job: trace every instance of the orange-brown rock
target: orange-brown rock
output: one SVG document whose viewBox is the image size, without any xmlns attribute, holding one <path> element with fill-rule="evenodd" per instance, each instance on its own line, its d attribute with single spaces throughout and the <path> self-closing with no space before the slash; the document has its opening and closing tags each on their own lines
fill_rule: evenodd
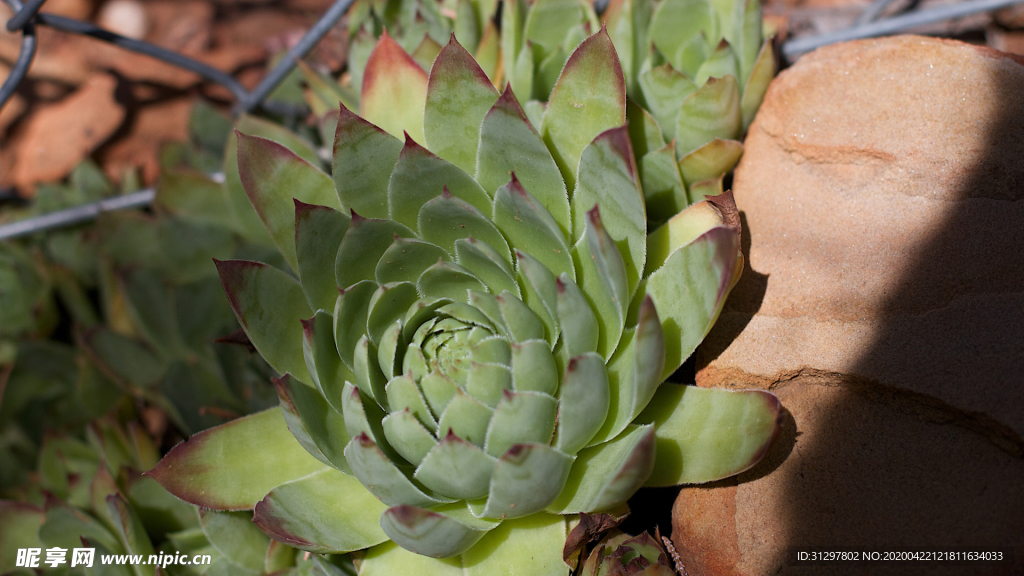
<svg viewBox="0 0 1024 576">
<path fill-rule="evenodd" d="M 764 387 L 776 392 L 788 412 L 788 425 L 765 462 L 728 484 L 683 489 L 676 504 L 673 537 L 690 574 L 956 573 L 937 566 L 800 567 L 789 564 L 786 551 L 792 546 L 1016 546 L 1016 568 L 989 565 L 964 574 L 1024 574 L 1024 332 L 1024 231 L 1024 161 L 1024 59 L 957 42 L 909 36 L 835 45 L 805 56 L 773 83 L 749 135 L 734 181 L 735 198 L 745 220 L 748 264 L 719 321 L 698 352 L 698 386 Z"/>
</svg>

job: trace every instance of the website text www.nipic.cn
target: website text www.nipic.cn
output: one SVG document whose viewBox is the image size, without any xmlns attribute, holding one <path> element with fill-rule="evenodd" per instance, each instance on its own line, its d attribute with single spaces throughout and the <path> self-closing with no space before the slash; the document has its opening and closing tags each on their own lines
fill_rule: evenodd
<svg viewBox="0 0 1024 576">
<path fill-rule="evenodd" d="M 96 560 L 96 548 L 75 548 L 70 550 L 64 548 L 54 547 L 45 549 L 39 548 L 18 548 L 16 563 L 17 567 L 39 568 L 42 564 L 55 568 L 68 564 L 71 567 L 83 566 L 92 568 Z M 207 554 L 190 556 L 179 552 L 171 553 L 160 552 L 159 554 L 143 555 L 130 555 L 100 554 L 99 559 L 99 565 L 151 565 L 163 568 L 173 565 L 210 565 L 212 561 L 212 556 Z M 69 562 L 68 555 L 69 551 L 71 552 Z"/>
</svg>

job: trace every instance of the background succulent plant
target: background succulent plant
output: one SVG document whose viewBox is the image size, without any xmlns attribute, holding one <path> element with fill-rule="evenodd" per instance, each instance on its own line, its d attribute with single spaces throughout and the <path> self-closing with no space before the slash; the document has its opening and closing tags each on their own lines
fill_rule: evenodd
<svg viewBox="0 0 1024 576">
<path fill-rule="evenodd" d="M 16 500 L 0 500 L 0 574 L 35 574 L 34 570 L 14 567 L 17 548 L 62 548 L 68 551 L 85 546 L 97 549 L 92 568 L 40 564 L 43 573 L 86 574 L 106 573 L 139 576 L 161 573 L 176 576 L 191 576 L 201 574 L 256 575 L 273 573 L 309 576 L 340 576 L 355 570 L 345 559 L 329 557 L 305 558 L 293 548 L 271 540 L 251 523 L 251 513 L 203 511 L 174 497 L 150 478 L 138 474 L 156 464 L 160 455 L 154 442 L 135 422 L 122 426 L 109 415 L 91 422 L 86 428 L 85 441 L 56 432 L 48 437 L 39 453 L 37 477 Z M 148 564 L 149 556 L 161 553 L 170 556 L 210 555 L 210 564 L 170 564 L 159 567 Z M 144 556 L 142 565 L 100 565 L 103 554 L 131 554 Z"/>
<path fill-rule="evenodd" d="M 612 0 L 602 16 L 624 70 L 629 98 L 633 101 L 628 113 L 651 225 L 658 225 L 690 204 L 722 192 L 722 177 L 733 168 L 744 150 L 738 140 L 752 120 L 776 68 L 771 42 L 763 40 L 760 4 L 754 0 Z M 507 78 L 527 112 L 536 123 L 568 54 L 599 25 L 590 4 L 582 0 L 516 0 L 502 4 L 502 56 Z"/>
<path fill-rule="evenodd" d="M 201 506 L 221 510 L 255 509 L 255 522 L 275 539 L 318 553 L 367 549 L 359 573 L 487 574 L 510 565 L 525 574 L 566 574 L 560 551 L 571 515 L 620 505 L 641 486 L 710 481 L 739 472 L 758 461 L 777 429 L 778 402 L 770 393 L 709 390 L 660 384 L 686 359 L 710 328 L 742 267 L 734 207 L 727 197 L 694 205 L 648 236 L 645 204 L 626 127 L 626 85 L 611 40 L 603 31 L 586 40 L 567 62 L 536 130 L 509 89 L 501 95 L 471 55 L 453 40 L 440 52 L 428 78 L 416 61 L 388 36 L 382 36 L 366 65 L 359 116 L 342 108 L 334 142 L 333 179 L 285 143 L 238 134 L 239 181 L 291 271 L 237 259 L 218 263 L 222 282 L 248 338 L 282 377 L 277 382 L 281 406 L 202 432 L 171 451 L 151 474 L 172 493 Z"/>
</svg>

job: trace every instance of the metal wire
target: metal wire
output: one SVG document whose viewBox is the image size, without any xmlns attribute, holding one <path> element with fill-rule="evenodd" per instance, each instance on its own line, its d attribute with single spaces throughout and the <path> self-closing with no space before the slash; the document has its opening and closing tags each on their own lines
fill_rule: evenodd
<svg viewBox="0 0 1024 576">
<path fill-rule="evenodd" d="M 877 20 L 888 6 L 894 1 L 892 0 L 874 0 L 869 6 L 865 8 L 855 21 L 854 24 L 856 26 L 863 25 Z"/>
<path fill-rule="evenodd" d="M 262 81 L 251 93 L 238 99 L 235 110 L 241 112 L 247 112 L 258 106 L 291 71 L 296 65 L 297 61 L 304 57 L 330 30 L 341 18 L 354 0 L 337 0 L 314 25 Z"/>
<path fill-rule="evenodd" d="M 46 0 L 28 0 L 30 1 L 19 9 L 15 8 L 16 14 L 7 22 L 6 27 L 8 31 L 13 32 L 24 27 L 38 12 Z"/>
<path fill-rule="evenodd" d="M 786 42 L 782 48 L 783 55 L 790 60 L 801 54 L 832 43 L 895 34 L 919 27 L 984 12 L 992 11 L 1024 2 L 1024 0 L 973 0 L 971 1 L 951 4 L 889 18 L 867 24 L 812 37 L 797 38 Z"/>
</svg>

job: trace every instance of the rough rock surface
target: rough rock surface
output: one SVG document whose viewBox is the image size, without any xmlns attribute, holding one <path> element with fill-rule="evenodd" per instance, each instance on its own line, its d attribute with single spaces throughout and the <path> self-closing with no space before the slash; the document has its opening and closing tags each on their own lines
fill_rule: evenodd
<svg viewBox="0 0 1024 576">
<path fill-rule="evenodd" d="M 788 546 L 901 546 L 990 545 L 1015 546 L 1016 566 L 964 567 L 965 574 L 1024 574 L 1024 322 L 1024 160 L 1024 59 L 953 41 L 908 36 L 835 45 L 804 57 L 774 82 L 750 131 L 734 183 L 735 198 L 745 220 L 748 264 L 719 321 L 698 353 L 698 386 L 760 387 L 775 390 L 789 414 L 781 438 L 763 463 L 732 481 L 682 491 L 676 503 L 673 537 L 690 575 L 841 573 L 957 573 L 941 566 L 795 567 L 786 560 Z"/>
</svg>

